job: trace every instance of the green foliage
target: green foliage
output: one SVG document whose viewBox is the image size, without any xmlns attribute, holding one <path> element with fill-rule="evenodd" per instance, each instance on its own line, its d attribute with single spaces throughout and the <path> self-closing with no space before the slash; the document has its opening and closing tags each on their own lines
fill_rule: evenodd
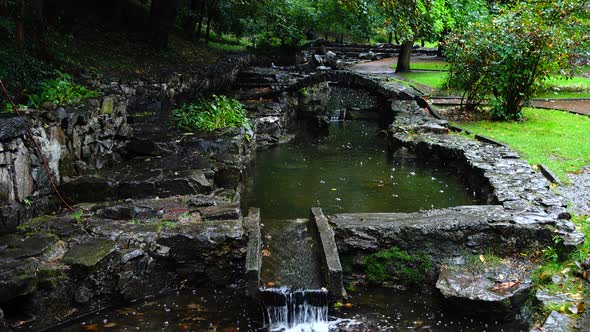
<svg viewBox="0 0 590 332">
<path fill-rule="evenodd" d="M 249 121 L 246 116 L 246 112 L 243 106 L 239 101 L 223 96 L 213 95 L 213 100 L 202 100 L 193 104 L 186 104 L 177 109 L 173 110 L 173 114 L 179 128 L 188 131 L 211 131 L 219 128 L 232 127 L 242 127 L 250 131 L 252 129 Z"/>
<path fill-rule="evenodd" d="M 33 56 L 28 52 L 20 50 L 14 47 L 10 46 L 8 47 L 0 47 L 0 77 L 10 92 L 19 95 L 25 88 L 32 89 L 38 87 L 41 81 L 49 77 L 51 73 L 47 68 L 49 68 L 48 64 L 41 60 Z"/>
<path fill-rule="evenodd" d="M 57 71 L 56 72 L 58 76 L 53 79 L 47 80 L 41 83 L 40 88 L 40 92 L 29 96 L 29 99 L 32 106 L 39 107 L 44 103 L 49 102 L 58 105 L 66 105 L 76 103 L 84 99 L 98 96 L 98 92 L 89 89 L 73 82 L 71 75 Z"/>
<path fill-rule="evenodd" d="M 533 96 L 540 91 L 548 77 L 559 72 L 566 77 L 572 77 L 575 67 L 573 53 L 589 43 L 583 32 L 588 28 L 588 21 L 580 19 L 587 8 L 589 1 L 566 0 L 551 2 L 532 2 L 523 1 L 500 12 L 498 16 L 470 24 L 464 32 L 451 35 L 446 44 L 446 55 L 450 65 L 449 84 L 453 87 L 465 92 L 463 97 L 467 100 L 468 110 L 474 110 L 487 96 L 494 118 L 500 120 L 513 120 L 521 118 L 523 107 L 530 103 Z"/>
<path fill-rule="evenodd" d="M 374 283 L 381 283 L 389 280 L 393 280 L 405 283 L 411 285 L 418 285 L 424 281 L 426 275 L 432 268 L 432 261 L 430 256 L 422 253 L 411 254 L 394 246 L 393 248 L 372 254 L 367 257 L 366 273 L 370 281 Z"/>
<path fill-rule="evenodd" d="M 83 210 L 78 210 L 73 212 L 69 215 L 70 219 L 74 220 L 77 223 L 81 223 L 83 220 Z"/>
</svg>

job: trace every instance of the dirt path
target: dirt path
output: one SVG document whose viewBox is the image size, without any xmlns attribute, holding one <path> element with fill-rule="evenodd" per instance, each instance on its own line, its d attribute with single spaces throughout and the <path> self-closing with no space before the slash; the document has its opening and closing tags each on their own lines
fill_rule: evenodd
<svg viewBox="0 0 590 332">
<path fill-rule="evenodd" d="M 545 100 L 535 100 L 533 103 L 535 107 L 565 110 L 569 111 L 583 114 L 590 115 L 590 99 L 571 99 L 567 100 L 561 99 L 549 99 Z"/>
</svg>

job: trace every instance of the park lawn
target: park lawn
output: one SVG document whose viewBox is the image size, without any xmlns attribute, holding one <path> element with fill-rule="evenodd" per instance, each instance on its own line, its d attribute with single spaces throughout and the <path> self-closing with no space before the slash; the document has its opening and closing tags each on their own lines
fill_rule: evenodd
<svg viewBox="0 0 590 332">
<path fill-rule="evenodd" d="M 535 98 L 548 99 L 582 99 L 582 98 L 586 99 L 590 99 L 590 91 L 586 92 L 579 92 L 559 91 L 546 91 L 536 95 Z"/>
<path fill-rule="evenodd" d="M 590 165 L 590 117 L 559 111 L 525 108 L 524 113 L 524 121 L 516 122 L 503 122 L 481 121 L 460 123 L 457 125 L 474 133 L 489 137 L 508 144 L 521 153 L 522 157 L 532 165 L 539 164 L 544 164 L 557 174 L 562 181 L 570 183 L 566 174 L 578 171 L 584 166 Z"/>
<path fill-rule="evenodd" d="M 421 60 L 417 61 L 410 61 L 410 70 L 419 70 L 440 71 L 447 71 L 449 65 L 447 62 L 440 60 Z M 392 69 L 396 69 L 397 63 L 393 63 L 391 66 Z"/>
<path fill-rule="evenodd" d="M 433 89 L 444 89 L 447 77 L 447 72 L 440 71 L 420 72 L 414 72 L 410 71 L 412 72 L 400 73 L 399 75 L 406 79 L 420 84 L 425 85 Z"/>
<path fill-rule="evenodd" d="M 569 79 L 559 76 L 549 78 L 546 83 L 548 87 L 546 91 L 542 92 L 535 96 L 535 98 L 553 98 L 560 99 L 583 98 L 590 98 L 590 79 L 582 77 L 576 77 Z M 447 71 L 413 71 L 415 72 L 402 73 L 399 75 L 410 81 L 425 85 L 433 89 L 445 89 L 445 84 L 447 76 Z M 421 64 L 427 64 L 427 62 Z"/>
</svg>

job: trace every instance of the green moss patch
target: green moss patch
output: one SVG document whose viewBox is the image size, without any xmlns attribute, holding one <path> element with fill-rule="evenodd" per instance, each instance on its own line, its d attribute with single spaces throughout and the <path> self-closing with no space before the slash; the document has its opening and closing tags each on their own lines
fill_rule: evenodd
<svg viewBox="0 0 590 332">
<path fill-rule="evenodd" d="M 72 265 L 78 265 L 88 267 L 94 266 L 107 256 L 114 251 L 116 247 L 116 243 L 113 241 L 105 239 L 95 239 L 72 247 L 64 256 L 62 260 L 65 264 Z"/>
<path fill-rule="evenodd" d="M 432 258 L 424 253 L 409 253 L 396 247 L 380 251 L 376 253 L 369 255 L 367 259 L 366 271 L 369 281 L 373 283 L 382 283 L 386 281 L 394 281 L 409 285 L 418 285 L 424 282 L 427 274 L 432 268 Z"/>
</svg>

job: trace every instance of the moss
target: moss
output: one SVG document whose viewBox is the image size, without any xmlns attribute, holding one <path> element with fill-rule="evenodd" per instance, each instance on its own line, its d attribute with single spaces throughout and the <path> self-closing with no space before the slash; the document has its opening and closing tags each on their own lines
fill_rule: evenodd
<svg viewBox="0 0 590 332">
<path fill-rule="evenodd" d="M 66 274 L 65 270 L 58 268 L 40 268 L 37 273 L 39 283 L 42 287 L 49 288 L 56 288 L 63 280 L 67 278 L 67 274 Z"/>
<path fill-rule="evenodd" d="M 35 231 L 39 229 L 44 225 L 55 220 L 57 218 L 54 216 L 50 216 L 44 215 L 39 217 L 33 218 L 21 224 L 16 227 L 17 231 L 22 232 L 28 232 Z"/>
<path fill-rule="evenodd" d="M 82 244 L 80 244 L 70 249 L 64 256 L 62 260 L 65 264 L 72 265 L 77 265 L 89 267 L 95 266 L 97 264 L 108 255 L 115 250 L 116 246 L 115 242 L 107 239 L 94 239 Z"/>
<path fill-rule="evenodd" d="M 424 282 L 426 275 L 432 268 L 432 259 L 430 256 L 420 252 L 411 254 L 396 247 L 380 251 L 367 257 L 366 273 L 370 282 L 377 283 L 381 283 L 389 280 L 393 280 L 399 282 L 410 285 L 418 285 Z"/>
</svg>

